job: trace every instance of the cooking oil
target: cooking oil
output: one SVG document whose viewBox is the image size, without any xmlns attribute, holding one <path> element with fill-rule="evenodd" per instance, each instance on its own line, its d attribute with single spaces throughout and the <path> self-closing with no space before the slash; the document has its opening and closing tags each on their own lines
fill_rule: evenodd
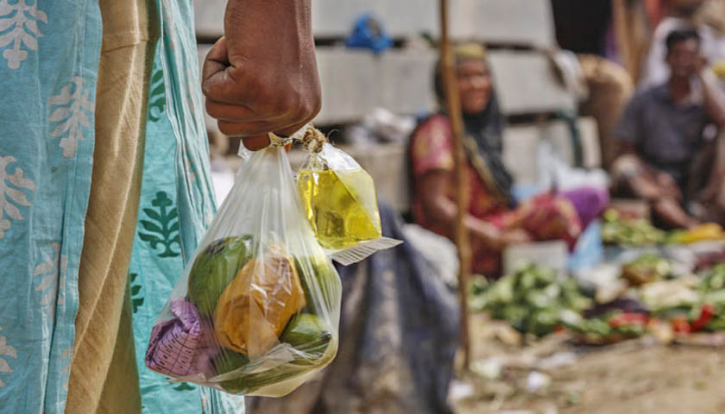
<svg viewBox="0 0 725 414">
<path fill-rule="evenodd" d="M 355 245 L 362 241 L 374 240 L 381 237 L 381 227 L 377 196 L 373 180 L 368 173 L 361 169 L 343 171 L 325 170 L 318 171 L 306 170 L 299 171 L 298 184 L 307 216 L 320 243 L 325 248 L 331 250 L 341 250 Z"/>
</svg>

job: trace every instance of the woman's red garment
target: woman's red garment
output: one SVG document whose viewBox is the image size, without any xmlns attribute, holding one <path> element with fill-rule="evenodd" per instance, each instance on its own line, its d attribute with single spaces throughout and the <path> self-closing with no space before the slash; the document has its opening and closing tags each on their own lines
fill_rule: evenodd
<svg viewBox="0 0 725 414">
<path fill-rule="evenodd" d="M 474 217 L 492 224 L 503 230 L 524 229 L 537 241 L 554 240 L 562 240 L 572 247 L 582 231 L 580 219 L 572 203 L 565 198 L 547 194 L 541 195 L 529 200 L 513 209 L 500 199 L 469 162 L 466 166 L 466 180 L 468 213 Z M 448 119 L 442 115 L 434 115 L 421 125 L 412 138 L 411 147 L 411 158 L 414 187 L 418 187 L 427 173 L 435 171 L 453 172 L 454 166 L 451 128 Z M 481 238 L 471 237 L 472 256 L 472 272 L 491 276 L 501 274 L 501 251 L 493 249 Z M 415 189 L 413 196 L 413 212 L 416 222 L 423 227 L 454 240 L 454 227 L 436 217 L 432 217 L 427 213 L 421 191 Z M 454 201 L 455 189 L 451 184 L 448 188 L 448 197 Z"/>
</svg>

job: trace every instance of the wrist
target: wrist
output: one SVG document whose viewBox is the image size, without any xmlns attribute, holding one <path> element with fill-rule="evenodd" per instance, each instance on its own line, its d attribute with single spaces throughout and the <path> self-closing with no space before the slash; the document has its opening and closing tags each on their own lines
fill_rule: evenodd
<svg viewBox="0 0 725 414">
<path fill-rule="evenodd" d="M 230 59 L 236 54 L 241 54 L 250 47 L 259 48 L 263 45 L 276 44 L 282 46 L 284 50 L 268 47 L 270 56 L 275 56 L 276 60 L 294 57 L 298 60 L 307 60 L 305 50 L 314 51 L 314 42 L 311 19 L 311 0 L 228 0 L 225 15 L 225 36 L 230 44 Z M 294 49 L 299 53 L 283 53 Z M 239 48 L 234 46 L 239 43 Z"/>
<path fill-rule="evenodd" d="M 488 223 L 481 221 L 479 221 L 473 230 L 478 236 L 493 245 L 500 244 L 503 236 L 503 232 L 496 227 Z"/>
</svg>

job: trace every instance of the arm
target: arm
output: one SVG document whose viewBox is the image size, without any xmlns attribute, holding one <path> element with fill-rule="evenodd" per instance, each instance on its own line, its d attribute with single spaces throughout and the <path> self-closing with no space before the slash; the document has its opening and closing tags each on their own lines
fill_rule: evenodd
<svg viewBox="0 0 725 414">
<path fill-rule="evenodd" d="M 614 136 L 617 146 L 617 157 L 626 156 L 641 161 L 636 150 L 643 131 L 641 126 L 642 118 L 641 110 L 642 104 L 642 100 L 641 95 L 634 95 L 626 105 L 614 130 Z"/>
<path fill-rule="evenodd" d="M 436 217 L 445 227 L 454 228 L 457 214 L 457 205 L 446 196 L 446 189 L 450 187 L 452 178 L 450 172 L 440 171 L 430 171 L 424 175 L 419 186 L 422 193 L 423 205 L 429 217 Z M 465 215 L 465 225 L 470 234 L 483 240 L 493 248 L 500 249 L 511 244 L 530 242 L 530 238 L 524 231 L 502 232 L 498 227 L 470 215 Z"/>
<path fill-rule="evenodd" d="M 635 196 L 649 200 L 656 200 L 668 194 L 675 195 L 676 186 L 673 182 L 665 183 L 668 177 L 663 176 L 658 179 L 656 174 L 651 173 L 657 170 L 653 168 L 638 154 L 637 144 L 646 132 L 646 127 L 642 125 L 642 108 L 643 102 L 641 95 L 637 95 L 628 103 L 616 128 L 615 132 L 618 143 L 618 155 L 612 167 L 614 175 L 627 182 Z M 662 186 L 657 182 L 662 180 Z"/>
<path fill-rule="evenodd" d="M 207 57 L 204 66 L 202 87 L 207 99 L 206 107 L 210 115 L 218 120 L 220 131 L 227 135 L 243 138 L 246 146 L 251 149 L 259 149 L 268 145 L 267 133 L 274 132 L 283 135 L 293 134 L 316 116 L 321 106 L 321 96 L 311 24 L 311 11 L 310 0 L 228 0 L 225 17 L 225 36 L 216 43 Z"/>
<path fill-rule="evenodd" d="M 717 124 L 718 128 L 722 130 L 725 129 L 725 99 L 717 84 L 717 80 L 712 72 L 707 69 L 700 69 L 697 76 L 702 86 L 705 109 L 712 120 Z"/>
</svg>

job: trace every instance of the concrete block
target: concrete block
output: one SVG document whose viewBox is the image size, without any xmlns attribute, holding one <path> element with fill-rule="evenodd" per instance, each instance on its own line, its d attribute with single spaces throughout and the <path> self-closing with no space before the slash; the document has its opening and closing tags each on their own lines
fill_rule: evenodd
<svg viewBox="0 0 725 414">
<path fill-rule="evenodd" d="M 197 37 L 211 39 L 217 38 L 222 36 L 224 32 L 224 16 L 227 0 L 199 0 L 194 2 L 195 26 Z"/>
<path fill-rule="evenodd" d="M 508 115 L 552 112 L 560 110 L 573 110 L 576 106 L 575 98 L 557 80 L 552 66 L 544 53 L 532 52 L 504 51 L 490 51 L 489 60 L 492 68 L 495 86 L 500 100 L 502 111 Z"/>
<path fill-rule="evenodd" d="M 554 42 L 553 20 L 549 0 L 452 0 L 450 8 L 451 26 L 451 35 L 454 40 L 477 40 L 489 43 L 514 44 L 538 47 L 552 46 Z M 439 36 L 439 17 L 438 0 L 312 0 L 313 13 L 312 17 L 313 31 L 317 37 L 332 38 L 343 38 L 349 35 L 356 19 L 364 13 L 372 12 L 379 17 L 388 33 L 395 38 L 408 38 L 424 33 L 429 33 L 435 36 Z M 227 0 L 203 0 L 194 3 L 197 35 L 204 38 L 215 38 L 223 35 L 223 16 Z"/>
<path fill-rule="evenodd" d="M 540 48 L 554 45 L 555 41 L 553 18 L 550 0 L 452 0 L 450 8 L 450 27 L 452 39 L 473 39 L 489 43 L 525 45 Z"/>
</svg>

